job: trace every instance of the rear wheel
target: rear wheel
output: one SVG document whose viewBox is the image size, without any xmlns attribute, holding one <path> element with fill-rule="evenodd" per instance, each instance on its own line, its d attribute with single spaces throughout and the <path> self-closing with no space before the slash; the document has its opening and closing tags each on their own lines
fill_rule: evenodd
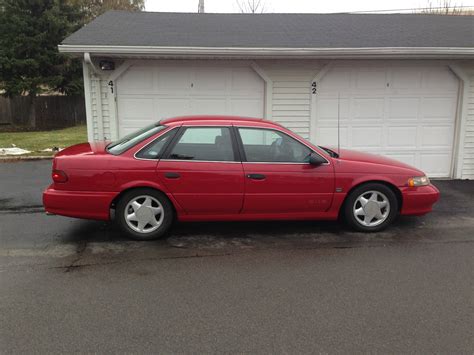
<svg viewBox="0 0 474 355">
<path fill-rule="evenodd" d="M 152 240 L 164 236 L 171 226 L 173 219 L 173 209 L 171 204 L 164 194 L 152 189 L 145 188 L 132 190 L 124 194 L 117 204 L 116 215 L 117 223 L 124 232 L 130 237 L 137 240 Z"/>
<path fill-rule="evenodd" d="M 367 183 L 353 190 L 348 197 L 344 205 L 344 214 L 346 222 L 354 229 L 365 232 L 375 232 L 383 230 L 394 221 L 398 214 L 398 202 L 395 193 L 388 186 L 378 183 Z"/>
</svg>

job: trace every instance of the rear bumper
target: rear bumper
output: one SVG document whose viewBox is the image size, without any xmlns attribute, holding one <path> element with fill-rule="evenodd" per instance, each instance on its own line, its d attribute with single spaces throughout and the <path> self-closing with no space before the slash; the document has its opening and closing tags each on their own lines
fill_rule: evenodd
<svg viewBox="0 0 474 355">
<path fill-rule="evenodd" d="M 440 194 L 439 190 L 433 185 L 426 186 L 418 187 L 414 188 L 406 187 L 401 188 L 403 200 L 401 215 L 423 215 L 432 211 L 432 206 L 439 200 Z"/>
<path fill-rule="evenodd" d="M 61 215 L 70 217 L 101 220 L 110 220 L 110 206 L 116 194 L 115 192 L 92 192 L 55 190 L 52 185 L 43 192 L 43 204 L 47 213 Z"/>
</svg>

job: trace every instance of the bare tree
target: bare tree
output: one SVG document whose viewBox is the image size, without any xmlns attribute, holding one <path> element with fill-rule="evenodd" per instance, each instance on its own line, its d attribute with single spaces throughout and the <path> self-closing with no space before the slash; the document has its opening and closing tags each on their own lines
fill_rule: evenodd
<svg viewBox="0 0 474 355">
<path fill-rule="evenodd" d="M 264 0 L 236 0 L 236 2 L 242 14 L 243 13 L 253 13 L 251 14 L 261 13 L 265 12 L 266 8 L 266 5 Z"/>
<path fill-rule="evenodd" d="M 459 15 L 463 14 L 463 11 L 461 7 L 458 7 L 458 5 L 450 0 L 438 0 L 437 3 L 433 3 L 433 1 L 429 0 L 428 3 L 427 7 L 420 12 L 428 14 L 452 15 Z"/>
</svg>

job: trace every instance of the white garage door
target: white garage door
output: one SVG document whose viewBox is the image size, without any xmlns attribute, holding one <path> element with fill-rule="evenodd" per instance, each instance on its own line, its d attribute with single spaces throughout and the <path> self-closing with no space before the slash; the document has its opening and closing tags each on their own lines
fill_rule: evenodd
<svg viewBox="0 0 474 355">
<path fill-rule="evenodd" d="M 446 66 L 409 65 L 397 64 L 355 64 L 333 67 L 318 84 L 315 105 L 312 139 L 320 145 L 337 145 L 338 95 L 339 97 L 340 133 L 341 147 L 385 155 L 417 167 L 433 177 L 447 177 L 451 175 L 451 171 L 458 91 L 458 80 Z"/>
<path fill-rule="evenodd" d="M 263 117 L 264 97 L 264 82 L 249 66 L 233 66 L 221 63 L 202 65 L 191 65 L 187 63 L 181 64 L 159 64 L 135 65 L 129 68 L 117 81 L 117 102 L 119 122 L 119 135 L 123 136 L 139 128 L 164 118 L 183 115 L 209 114 L 214 115 L 218 114 Z"/>
</svg>

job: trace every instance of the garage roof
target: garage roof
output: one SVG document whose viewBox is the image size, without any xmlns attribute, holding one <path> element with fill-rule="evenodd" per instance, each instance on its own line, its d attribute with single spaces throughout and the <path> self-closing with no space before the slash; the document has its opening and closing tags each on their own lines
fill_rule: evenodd
<svg viewBox="0 0 474 355">
<path fill-rule="evenodd" d="M 136 46 L 173 47 L 294 48 L 340 48 L 413 47 L 443 47 L 474 48 L 474 17 L 470 16 L 423 15 L 409 14 L 230 14 L 166 13 L 110 11 L 100 16 L 64 40 L 62 45 L 75 46 Z"/>
</svg>

